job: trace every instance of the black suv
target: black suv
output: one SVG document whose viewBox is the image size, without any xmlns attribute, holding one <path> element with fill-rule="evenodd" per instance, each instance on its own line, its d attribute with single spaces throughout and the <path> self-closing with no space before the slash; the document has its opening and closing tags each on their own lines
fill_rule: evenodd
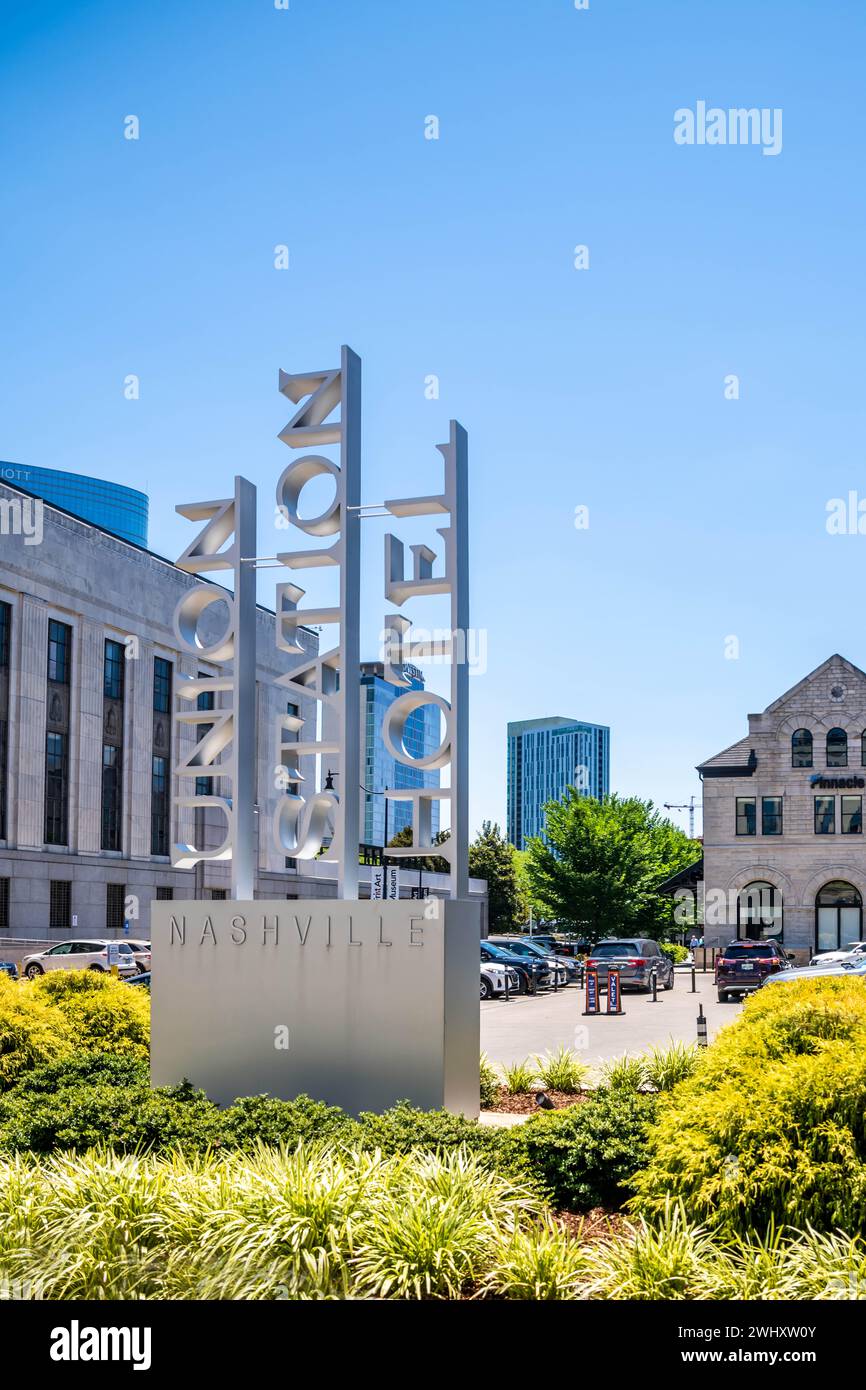
<svg viewBox="0 0 866 1390">
<path fill-rule="evenodd" d="M 540 956 L 537 961 L 509 952 L 482 939 L 480 945 L 482 962 L 491 961 L 505 966 L 517 973 L 519 982 L 519 994 L 534 994 L 540 986 L 547 986 L 550 982 L 550 972 L 544 960 Z"/>
<path fill-rule="evenodd" d="M 722 949 L 716 961 L 715 978 L 719 1002 L 724 1002 L 732 995 L 740 995 L 758 988 L 768 976 L 792 968 L 787 956 L 778 942 L 763 940 L 738 940 L 730 943 Z"/>
</svg>

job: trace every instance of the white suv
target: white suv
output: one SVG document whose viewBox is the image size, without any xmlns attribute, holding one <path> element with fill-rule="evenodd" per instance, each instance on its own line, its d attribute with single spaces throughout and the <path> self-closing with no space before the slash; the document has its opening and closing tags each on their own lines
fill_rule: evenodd
<svg viewBox="0 0 866 1390">
<path fill-rule="evenodd" d="M 89 969 L 105 973 L 109 971 L 108 952 L 108 942 L 104 940 L 89 939 L 62 942 L 51 948 L 23 957 L 19 966 L 21 974 L 33 979 L 52 969 Z M 124 941 L 115 943 L 118 947 L 120 956 L 118 971 L 121 976 L 129 976 L 138 973 L 136 958 L 130 946 Z"/>
</svg>

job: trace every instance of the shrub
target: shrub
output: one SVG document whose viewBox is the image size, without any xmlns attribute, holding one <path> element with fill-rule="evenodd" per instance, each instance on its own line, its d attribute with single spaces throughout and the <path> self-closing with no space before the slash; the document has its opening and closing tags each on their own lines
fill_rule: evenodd
<svg viewBox="0 0 866 1390">
<path fill-rule="evenodd" d="M 768 987 L 749 1000 L 740 1018 L 722 1032 L 701 1061 L 699 1073 L 661 1098 L 657 1120 L 649 1136 L 646 1167 L 636 1176 L 633 1209 L 651 1217 L 662 1215 L 669 1193 L 682 1200 L 692 1220 L 741 1232 L 789 1224 L 823 1231 L 861 1229 L 866 1221 L 866 992 L 860 982 L 831 978 Z"/>
<path fill-rule="evenodd" d="M 498 1073 L 486 1054 L 481 1054 L 480 1063 L 480 1101 L 482 1108 L 489 1108 L 495 1104 L 499 1098 L 500 1084 Z"/>
<path fill-rule="evenodd" d="M 47 1000 L 35 995 L 30 984 L 13 982 L 5 972 L 0 972 L 0 1092 L 9 1089 L 29 1069 L 59 1058 L 71 1050 L 62 1018 Z"/>
<path fill-rule="evenodd" d="M 89 970 L 76 971 L 58 970 L 49 972 L 22 988 L 32 991 L 34 999 L 44 999 L 55 1005 L 63 1017 L 66 1036 L 73 1047 L 85 1050 L 107 1050 L 116 1055 L 125 1054 L 147 1061 L 149 1057 L 150 1017 L 150 1000 L 146 993 L 108 974 Z"/>
<path fill-rule="evenodd" d="M 583 1103 L 558 1112 L 544 1112 L 503 1134 L 504 1157 L 522 1161 L 535 1175 L 554 1205 L 577 1211 L 603 1206 L 612 1210 L 622 1205 L 628 1195 L 629 1180 L 646 1157 L 646 1133 L 657 1103 L 656 1097 L 620 1091 L 600 1090 Z"/>
<path fill-rule="evenodd" d="M 547 1053 L 544 1057 L 536 1056 L 535 1061 L 538 1077 L 547 1089 L 567 1093 L 578 1093 L 589 1072 L 589 1066 L 580 1060 L 574 1052 L 561 1045 L 555 1053 Z"/>
<path fill-rule="evenodd" d="M 675 965 L 683 963 L 688 959 L 689 953 L 686 947 L 676 943 L 666 942 L 659 942 L 661 952 L 669 958 Z"/>
<path fill-rule="evenodd" d="M 536 1078 L 536 1071 L 529 1059 L 502 1066 L 505 1088 L 509 1095 L 520 1095 L 529 1093 Z"/>
<path fill-rule="evenodd" d="M 121 1154 L 143 1149 L 170 1149 L 180 1147 L 191 1153 L 203 1152 L 221 1140 L 222 1113 L 205 1095 L 188 1084 L 152 1090 L 145 1081 L 130 1085 L 88 1083 L 65 1086 L 53 1094 L 20 1088 L 0 1097 L 0 1152 L 30 1151 L 46 1155 L 60 1149 L 79 1152 L 101 1145 Z"/>
<path fill-rule="evenodd" d="M 302 1095 L 291 1101 L 261 1095 L 239 1099 L 221 1114 L 220 1143 L 229 1148 L 251 1149 L 259 1144 L 280 1145 L 293 1149 L 301 1141 L 324 1140 L 329 1139 L 345 1144 L 360 1142 L 361 1127 L 342 1110 Z"/>
</svg>

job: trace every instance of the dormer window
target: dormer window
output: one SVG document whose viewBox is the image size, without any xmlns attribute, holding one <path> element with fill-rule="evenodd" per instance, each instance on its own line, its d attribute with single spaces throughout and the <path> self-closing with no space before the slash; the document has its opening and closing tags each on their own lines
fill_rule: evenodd
<svg viewBox="0 0 866 1390">
<path fill-rule="evenodd" d="M 813 764 L 813 738 L 810 730 L 802 728 L 795 731 L 791 739 L 792 753 L 792 768 L 811 768 Z M 866 739 L 866 732 L 863 737 Z"/>
<path fill-rule="evenodd" d="M 847 735 L 844 729 L 834 728 L 828 732 L 826 739 L 826 767 L 831 768 L 847 767 L 848 763 Z"/>
</svg>

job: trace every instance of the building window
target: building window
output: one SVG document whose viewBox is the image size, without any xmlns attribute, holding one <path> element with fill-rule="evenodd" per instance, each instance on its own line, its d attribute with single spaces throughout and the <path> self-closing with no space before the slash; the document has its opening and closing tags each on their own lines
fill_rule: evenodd
<svg viewBox="0 0 866 1390">
<path fill-rule="evenodd" d="M 156 891 L 156 901 L 172 901 L 174 897 L 174 889 L 170 886 L 157 886 Z"/>
<path fill-rule="evenodd" d="M 59 684 L 69 684 L 70 674 L 71 628 L 67 625 L 54 620 L 49 620 L 48 679 Z"/>
<path fill-rule="evenodd" d="M 122 644 L 113 640 L 106 640 L 105 644 L 104 667 L 104 698 L 115 700 L 122 700 L 124 695 L 124 684 L 125 650 Z"/>
<path fill-rule="evenodd" d="M 814 828 L 816 834 L 835 834 L 835 797 L 814 797 Z"/>
<path fill-rule="evenodd" d="M 841 834 L 862 834 L 862 796 L 841 796 Z"/>
<path fill-rule="evenodd" d="M 826 738 L 826 766 L 834 768 L 848 767 L 847 735 L 845 730 L 837 727 L 830 730 Z"/>
<path fill-rule="evenodd" d="M 866 730 L 861 735 L 861 766 L 866 767 Z"/>
<path fill-rule="evenodd" d="M 102 833 L 101 846 L 104 850 L 119 851 L 121 847 L 122 770 L 120 749 L 110 746 L 103 746 L 102 788 Z"/>
<path fill-rule="evenodd" d="M 862 902 L 860 894 L 850 883 L 836 880 L 823 885 L 816 898 L 816 950 L 820 952 L 840 949 L 861 940 Z"/>
<path fill-rule="evenodd" d="M 811 768 L 813 764 L 813 738 L 810 730 L 802 728 L 795 731 L 791 739 L 792 755 L 792 768 Z"/>
<path fill-rule="evenodd" d="M 156 657 L 154 665 L 153 707 L 155 712 L 166 714 L 170 712 L 172 675 L 172 663 L 162 658 Z"/>
<path fill-rule="evenodd" d="M 168 762 L 165 757 L 154 756 L 152 760 L 151 819 L 151 854 L 159 856 L 167 856 L 169 852 L 169 787 Z"/>
<path fill-rule="evenodd" d="M 69 929 L 71 925 L 71 881 L 63 880 L 51 880 L 50 886 L 49 927 L 53 929 Z"/>
<path fill-rule="evenodd" d="M 779 836 L 783 834 L 783 802 L 780 796 L 762 797 L 762 834 L 766 836 L 772 835 Z"/>
<path fill-rule="evenodd" d="M 0 601 L 0 841 L 7 838 L 7 823 L 8 801 L 7 791 L 8 769 L 8 719 L 10 648 L 11 606 Z"/>
<path fill-rule="evenodd" d="M 209 895 L 211 900 L 227 900 L 227 890 L 223 889 L 211 889 Z"/>
<path fill-rule="evenodd" d="M 781 892 L 769 883 L 764 881 L 755 881 L 740 890 L 737 900 L 737 939 L 781 939 L 783 926 L 783 906 Z"/>
<path fill-rule="evenodd" d="M 736 835 L 741 836 L 754 836 L 756 832 L 756 798 L 736 798 Z"/>
<path fill-rule="evenodd" d="M 46 845 L 67 845 L 68 835 L 67 736 L 59 733 L 47 733 L 46 738 L 45 796 L 45 821 L 44 836 Z"/>
<path fill-rule="evenodd" d="M 126 893 L 126 886 L 122 884 L 108 883 L 106 887 L 106 930 L 122 930 L 124 923 L 124 913 Z"/>
<path fill-rule="evenodd" d="M 0 879 L 0 929 L 8 929 L 10 924 L 9 912 L 10 894 L 10 880 L 7 876 Z"/>
</svg>

